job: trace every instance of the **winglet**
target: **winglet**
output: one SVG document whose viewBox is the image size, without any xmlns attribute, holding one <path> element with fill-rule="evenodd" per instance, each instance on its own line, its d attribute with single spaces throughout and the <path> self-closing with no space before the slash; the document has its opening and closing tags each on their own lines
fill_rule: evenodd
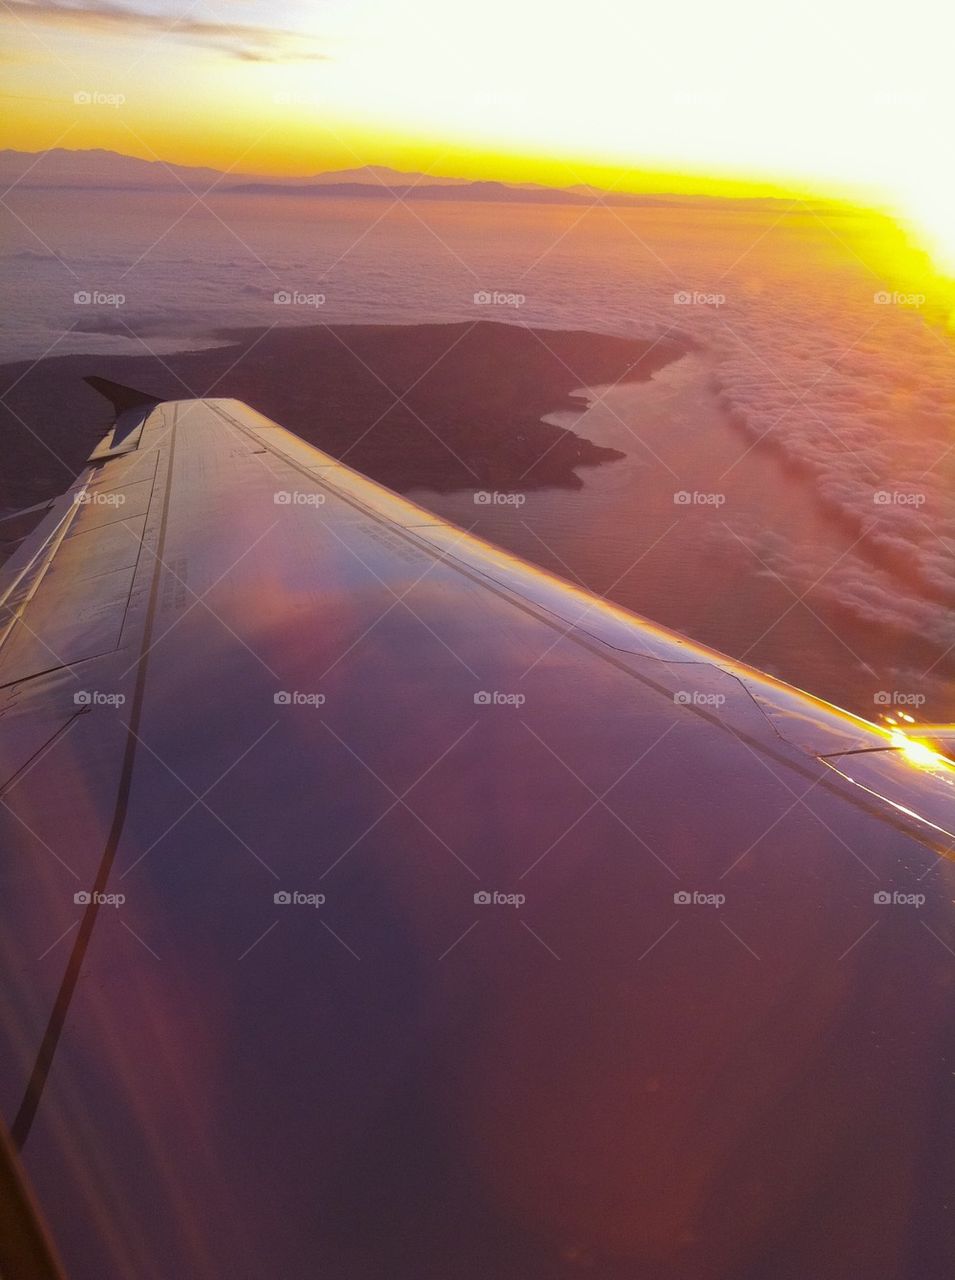
<svg viewBox="0 0 955 1280">
<path fill-rule="evenodd" d="M 117 415 L 126 410 L 144 407 L 163 403 L 160 398 L 98 376 L 85 376 L 84 381 L 96 391 L 110 401 Z"/>
<path fill-rule="evenodd" d="M 95 390 L 109 400 L 114 409 L 115 417 L 112 429 L 97 446 L 88 459 L 89 463 L 101 463 L 108 459 L 137 448 L 144 424 L 154 407 L 164 402 L 151 394 L 96 376 L 87 376 L 84 380 Z"/>
</svg>

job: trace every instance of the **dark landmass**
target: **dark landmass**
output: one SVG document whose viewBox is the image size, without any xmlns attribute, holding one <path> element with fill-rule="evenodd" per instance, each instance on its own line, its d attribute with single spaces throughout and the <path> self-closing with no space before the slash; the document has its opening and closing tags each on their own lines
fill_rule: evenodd
<svg viewBox="0 0 955 1280">
<path fill-rule="evenodd" d="M 13 511 L 58 495 L 67 487 L 110 422 L 110 408 L 82 379 L 95 374 L 171 400 L 209 395 L 240 398 L 311 443 L 395 490 L 581 488 L 575 468 L 613 461 L 624 455 L 541 420 L 542 415 L 582 405 L 570 392 L 585 385 L 644 379 L 688 350 L 688 344 L 669 339 L 653 342 L 580 332 L 534 330 L 518 325 L 482 321 L 475 323 L 398 326 L 343 325 L 226 330 L 215 336 L 228 345 L 172 355 L 69 355 L 0 366 L 0 509 Z"/>
</svg>

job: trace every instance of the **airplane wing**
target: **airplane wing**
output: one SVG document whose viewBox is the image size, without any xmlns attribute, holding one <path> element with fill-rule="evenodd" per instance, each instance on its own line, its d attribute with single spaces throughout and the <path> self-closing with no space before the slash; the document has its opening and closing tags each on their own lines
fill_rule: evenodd
<svg viewBox="0 0 955 1280">
<path fill-rule="evenodd" d="M 517 1280 L 585 1274 L 621 1280 L 840 1280 L 947 1276 L 952 1256 L 955 768 L 942 749 L 856 718 L 547 575 L 375 484 L 234 400 L 155 401 L 127 397 L 93 460 L 7 563 L 0 595 L 0 829 L 4 846 L 0 1103 L 68 1275 L 83 1277 L 299 1277 Z M 17 1254 L 0 1269 L 17 1277 L 48 1273 Z"/>
</svg>

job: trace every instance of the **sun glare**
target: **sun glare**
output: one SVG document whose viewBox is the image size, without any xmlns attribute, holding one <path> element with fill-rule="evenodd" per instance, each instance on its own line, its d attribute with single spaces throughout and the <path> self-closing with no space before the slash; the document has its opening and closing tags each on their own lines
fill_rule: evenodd
<svg viewBox="0 0 955 1280">
<path fill-rule="evenodd" d="M 158 21 L 126 9 L 98 19 L 94 33 L 82 9 L 32 6 L 42 40 L 9 10 L 0 14 L 8 40 L 6 145 L 30 150 L 54 146 L 107 148 L 180 162 L 295 174 L 365 164 L 414 165 L 444 175 L 543 181 L 557 185 L 600 182 L 623 190 L 662 189 L 740 194 L 821 194 L 890 211 L 931 255 L 938 271 L 955 274 L 955 175 L 935 147 L 936 123 L 951 97 L 944 11 L 921 0 L 907 7 L 905 23 L 882 18 L 861 0 L 836 0 L 823 11 L 803 10 L 799 19 L 751 0 L 730 0 L 720 7 L 629 9 L 612 0 L 593 0 L 585 7 L 562 0 L 488 0 L 462 24 L 460 11 L 434 0 L 399 7 L 380 0 L 331 1 L 318 12 L 288 0 L 273 9 L 250 0 L 241 26 L 171 28 L 159 38 Z M 124 110 L 72 111 L 73 90 L 93 86 L 124 94 Z"/>
<path fill-rule="evenodd" d="M 898 748 L 909 762 L 917 767 L 925 769 L 932 769 L 941 767 L 945 762 L 941 756 L 925 743 L 909 737 L 903 732 L 893 732 L 890 739 L 893 745 Z"/>
</svg>

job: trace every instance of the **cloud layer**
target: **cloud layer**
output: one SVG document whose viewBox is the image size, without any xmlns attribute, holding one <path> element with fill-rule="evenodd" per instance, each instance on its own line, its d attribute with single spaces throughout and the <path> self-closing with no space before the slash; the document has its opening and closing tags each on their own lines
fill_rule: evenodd
<svg viewBox="0 0 955 1280">
<path fill-rule="evenodd" d="M 228 22 L 214 16 L 206 20 L 192 16 L 196 6 L 184 6 L 179 14 L 159 14 L 147 8 L 107 3 L 102 0 L 78 0 L 74 3 L 65 3 L 61 0 L 6 0 L 0 15 L 15 23 L 60 29 L 81 37 L 115 37 L 148 41 L 161 39 L 217 51 L 235 59 L 252 62 L 292 62 L 325 60 L 327 55 L 312 38 L 302 33 L 266 25 Z"/>
</svg>

